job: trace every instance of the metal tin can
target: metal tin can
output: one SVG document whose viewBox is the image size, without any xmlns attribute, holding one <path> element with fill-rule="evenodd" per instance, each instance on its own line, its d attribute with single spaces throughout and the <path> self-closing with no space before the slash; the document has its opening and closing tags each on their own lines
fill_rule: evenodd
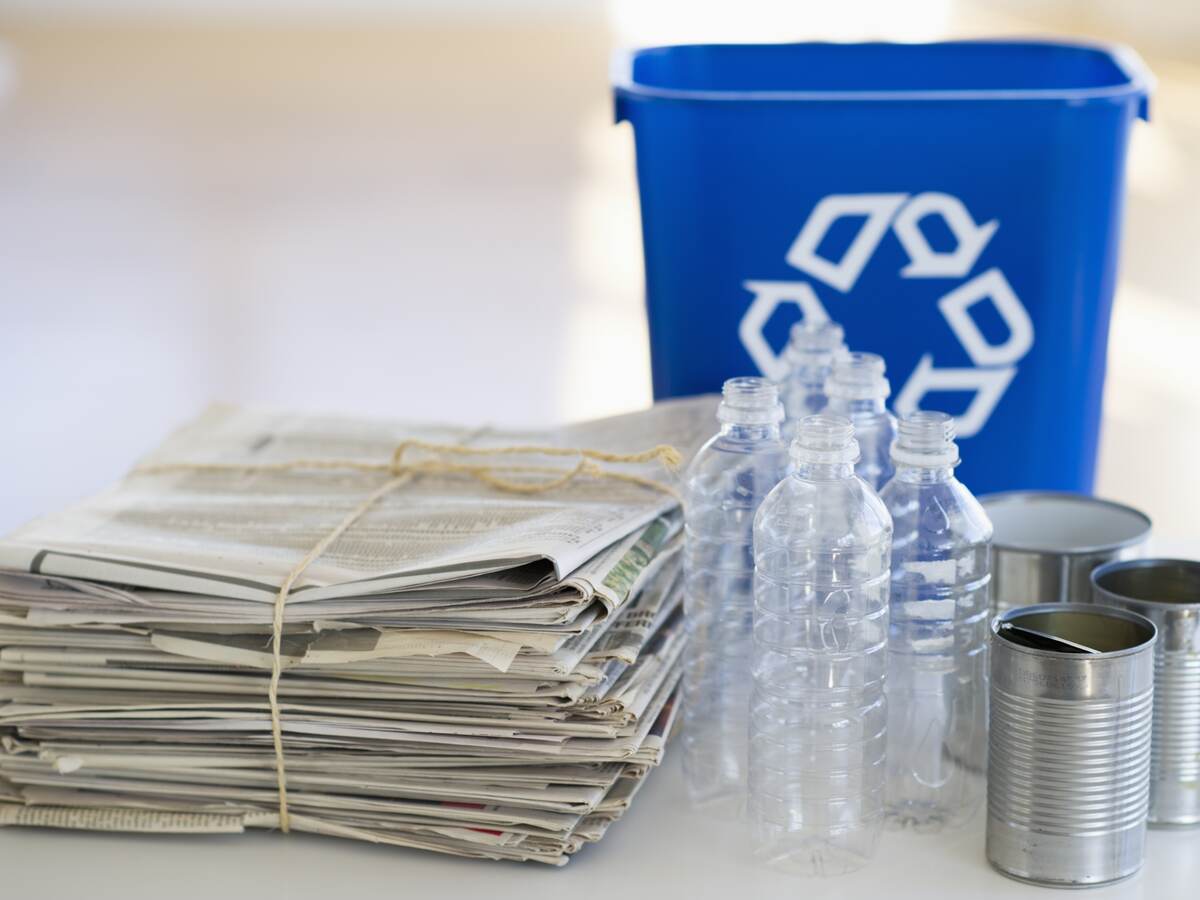
<svg viewBox="0 0 1200 900">
<path fill-rule="evenodd" d="M 1168 559 L 1146 559 L 1109 563 L 1092 572 L 1094 602 L 1129 609 L 1150 619 L 1157 627 L 1159 635 L 1155 651 L 1155 689 L 1149 820 L 1151 824 L 1184 826 L 1200 824 L 1200 562 Z"/>
<path fill-rule="evenodd" d="M 995 614 L 1019 606 L 1055 602 L 1090 602 L 1091 593 L 1090 574 L 1095 567 L 1106 562 L 1139 556 L 1150 534 L 1151 520 L 1133 507 L 1084 495 L 1041 491 L 1016 491 L 987 495 L 979 498 L 994 526 L 991 573 L 992 610 Z"/>
<path fill-rule="evenodd" d="M 1053 603 L 1010 610 L 995 618 L 992 625 L 988 784 L 987 859 L 1001 873 L 1020 880 L 1061 887 L 1104 885 L 1133 875 L 1142 865 L 1148 806 L 1153 696 L 1155 625 L 1132 611 L 1088 604 Z M 1039 637 L 1025 644 L 1014 628 Z"/>
</svg>

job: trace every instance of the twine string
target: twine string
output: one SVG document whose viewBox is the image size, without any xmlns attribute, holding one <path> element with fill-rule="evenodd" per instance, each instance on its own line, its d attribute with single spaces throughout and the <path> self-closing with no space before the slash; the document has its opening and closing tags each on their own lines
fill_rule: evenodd
<svg viewBox="0 0 1200 900">
<path fill-rule="evenodd" d="M 284 578 L 274 598 L 272 624 L 272 667 L 267 693 L 277 782 L 279 827 L 284 833 L 291 831 L 281 710 L 278 696 L 283 667 L 282 646 L 285 607 L 292 589 L 308 568 L 379 501 L 418 475 L 464 474 L 501 491 L 526 494 L 543 493 L 563 487 L 582 477 L 617 480 L 664 492 L 677 499 L 680 495 L 672 486 L 644 476 L 607 469 L 597 463 L 631 464 L 657 462 L 673 473 L 683 460 L 678 450 L 668 445 L 659 445 L 637 453 L 622 454 L 590 449 L 531 445 L 519 445 L 491 448 L 408 440 L 398 444 L 387 462 L 328 459 L 300 459 L 280 462 L 248 463 L 168 463 L 139 466 L 132 474 L 244 472 L 249 473 L 335 470 L 387 474 L 389 479 L 373 490 L 306 553 Z M 445 457 L 490 457 L 515 455 L 577 458 L 572 468 L 545 466 L 454 462 Z M 434 455 L 411 463 L 405 459 L 414 450 Z M 551 476 L 531 480 L 530 475 Z"/>
</svg>

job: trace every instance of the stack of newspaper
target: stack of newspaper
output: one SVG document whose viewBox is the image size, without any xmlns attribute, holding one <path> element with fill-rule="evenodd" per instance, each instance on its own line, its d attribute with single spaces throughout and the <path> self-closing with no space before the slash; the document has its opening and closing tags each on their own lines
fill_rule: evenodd
<svg viewBox="0 0 1200 900">
<path fill-rule="evenodd" d="M 217 407 L 179 431 L 108 493 L 32 523 L 0 542 L 0 825 L 166 832 L 230 832 L 281 826 L 279 767 L 284 767 L 289 828 L 467 856 L 560 863 L 619 818 L 662 753 L 673 719 L 683 637 L 679 584 L 680 513 L 668 474 L 653 461 L 617 467 L 632 478 L 607 477 L 592 470 L 547 491 L 542 467 L 504 457 L 507 478 L 528 480 L 528 493 L 496 486 L 466 470 L 417 470 L 367 509 L 309 564 L 278 605 L 279 585 L 388 475 L 372 469 L 405 440 L 477 448 L 548 445 L 626 453 L 668 443 L 688 458 L 710 432 L 715 401 L 700 398 L 539 434 L 254 413 Z M 271 671 L 283 667 L 274 708 L 267 698 Z M 276 650 L 275 607 L 283 613 Z"/>
</svg>

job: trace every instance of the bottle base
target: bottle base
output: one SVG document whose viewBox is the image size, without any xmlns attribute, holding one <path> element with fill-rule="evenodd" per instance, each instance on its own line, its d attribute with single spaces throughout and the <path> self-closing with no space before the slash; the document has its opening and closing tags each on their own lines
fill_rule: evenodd
<svg viewBox="0 0 1200 900">
<path fill-rule="evenodd" d="M 837 835 L 823 835 L 815 836 L 794 832 L 772 831 L 766 835 L 758 828 L 758 844 L 754 854 L 756 859 L 773 869 L 791 874 L 815 877 L 828 877 L 848 874 L 866 866 L 874 853 L 877 835 L 863 830 L 856 830 Z"/>
<path fill-rule="evenodd" d="M 969 809 L 951 809 L 917 801 L 899 803 L 890 803 L 885 810 L 885 827 L 890 831 L 900 831 L 905 830 L 920 834 L 936 834 L 946 830 L 958 829 L 967 823 L 972 817 L 975 811 L 974 805 Z"/>
</svg>

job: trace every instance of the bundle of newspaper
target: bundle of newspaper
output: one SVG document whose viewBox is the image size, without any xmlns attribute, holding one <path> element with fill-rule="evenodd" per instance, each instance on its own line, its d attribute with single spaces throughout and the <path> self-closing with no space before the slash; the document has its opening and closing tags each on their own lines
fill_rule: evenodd
<svg viewBox="0 0 1200 900">
<path fill-rule="evenodd" d="M 263 414 L 216 407 L 172 436 L 113 489 L 69 510 L 37 520 L 0 542 L 0 824 L 159 832 L 228 832 L 281 827 L 468 856 L 560 863 L 618 819 L 661 754 L 672 723 L 682 641 L 679 578 L 680 513 L 668 473 L 648 454 L 597 464 L 657 444 L 672 444 L 687 459 L 709 433 L 715 401 L 702 397 L 540 434 Z M 553 447 L 608 451 L 590 456 L 553 456 Z"/>
</svg>

